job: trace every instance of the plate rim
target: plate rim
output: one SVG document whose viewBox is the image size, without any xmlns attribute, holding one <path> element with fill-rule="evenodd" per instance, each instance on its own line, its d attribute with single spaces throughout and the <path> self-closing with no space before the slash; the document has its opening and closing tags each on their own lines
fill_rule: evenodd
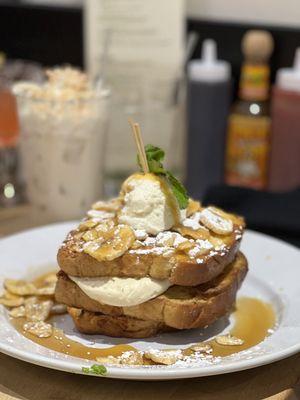
<svg viewBox="0 0 300 400">
<path fill-rule="evenodd" d="M 240 371 L 257 367 L 275 362 L 291 356 L 300 352 L 300 342 L 281 350 L 268 354 L 262 354 L 251 359 L 230 362 L 225 365 L 193 366 L 181 366 L 174 370 L 174 366 L 157 366 L 154 368 L 127 366 L 107 366 L 108 374 L 103 376 L 98 376 L 94 374 L 89 374 L 90 376 L 105 377 L 117 379 L 140 380 L 166 380 L 183 379 L 224 374 Z M 14 348 L 12 345 L 6 344 L 0 341 L 0 352 L 20 360 L 36 365 L 61 371 L 72 373 L 88 375 L 82 371 L 82 367 L 87 365 L 83 359 L 82 366 L 73 363 L 72 360 L 60 360 Z M 68 221 L 64 222 L 58 222 L 28 229 L 6 236 L 0 239 L 0 243 L 7 240 L 29 233 L 50 228 L 60 228 L 75 225 L 79 221 Z M 300 249 L 293 245 L 275 237 L 259 232 L 247 229 L 246 232 L 252 236 L 260 236 L 267 239 L 271 239 L 291 248 L 291 250 L 296 251 L 300 254 Z"/>
</svg>

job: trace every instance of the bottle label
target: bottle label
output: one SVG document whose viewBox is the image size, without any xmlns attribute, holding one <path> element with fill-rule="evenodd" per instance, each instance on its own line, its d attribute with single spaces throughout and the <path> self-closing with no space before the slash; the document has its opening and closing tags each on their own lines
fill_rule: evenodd
<svg viewBox="0 0 300 400">
<path fill-rule="evenodd" d="M 260 189 L 265 188 L 267 183 L 267 171 L 270 142 L 270 117 L 265 117 L 253 118 L 253 117 L 235 114 L 232 114 L 229 118 L 229 123 L 227 140 L 226 159 L 226 164 L 225 168 L 226 172 L 226 182 L 233 185 L 244 186 Z"/>
<path fill-rule="evenodd" d="M 269 89 L 270 71 L 269 66 L 265 64 L 259 65 L 252 65 L 247 63 L 243 65 L 241 73 L 240 81 L 239 98 L 247 100 L 266 100 L 269 95 Z"/>
</svg>

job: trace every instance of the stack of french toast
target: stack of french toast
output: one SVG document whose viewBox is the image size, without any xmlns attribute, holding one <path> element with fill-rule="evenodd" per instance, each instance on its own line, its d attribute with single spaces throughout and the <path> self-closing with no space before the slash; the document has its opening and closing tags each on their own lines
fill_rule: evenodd
<svg viewBox="0 0 300 400">
<path fill-rule="evenodd" d="M 60 269 L 56 290 L 56 300 L 60 303 L 66 304 L 77 329 L 81 332 L 89 334 L 99 334 L 117 337 L 140 338 L 152 336 L 162 332 L 205 327 L 231 312 L 234 305 L 237 292 L 247 272 L 247 260 L 239 249 L 245 225 L 243 218 L 223 211 L 213 206 L 204 207 L 197 201 L 187 198 L 185 203 L 167 182 L 166 177 L 155 173 L 136 173 L 128 178 L 123 184 L 119 197 L 108 201 L 97 201 L 77 228 L 70 232 L 58 251 L 58 261 Z"/>
</svg>

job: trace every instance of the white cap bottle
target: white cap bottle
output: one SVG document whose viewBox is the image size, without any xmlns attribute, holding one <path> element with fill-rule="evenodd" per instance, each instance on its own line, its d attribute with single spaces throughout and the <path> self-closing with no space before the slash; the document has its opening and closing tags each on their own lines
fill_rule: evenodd
<svg viewBox="0 0 300 400">
<path fill-rule="evenodd" d="M 298 48 L 297 48 L 295 53 L 294 64 L 292 68 L 283 68 L 278 70 L 276 76 L 276 86 L 281 89 L 286 90 L 298 92 L 300 92 L 300 47 Z"/>
<path fill-rule="evenodd" d="M 211 82 L 217 82 L 224 81 L 230 79 L 231 73 L 231 67 L 229 63 L 225 61 L 217 59 L 217 49 L 216 42 L 212 39 L 207 39 L 203 41 L 202 48 L 201 59 L 196 59 L 189 62 L 188 67 L 188 74 L 190 79 L 193 80 Z"/>
<path fill-rule="evenodd" d="M 216 44 L 214 40 L 208 39 L 203 42 L 201 59 L 191 61 L 188 65 L 188 94 L 187 98 L 188 108 L 187 112 L 188 126 L 187 153 L 187 178 L 186 180 L 187 188 L 191 196 L 195 198 L 203 199 L 205 195 L 211 186 L 219 184 L 223 182 L 223 174 L 225 138 L 227 119 L 231 97 L 232 86 L 231 77 L 231 69 L 228 63 L 217 59 Z"/>
</svg>

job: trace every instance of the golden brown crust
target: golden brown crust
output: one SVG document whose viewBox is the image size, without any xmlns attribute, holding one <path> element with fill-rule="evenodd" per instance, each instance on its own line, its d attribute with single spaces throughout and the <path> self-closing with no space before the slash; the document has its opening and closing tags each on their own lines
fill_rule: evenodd
<svg viewBox="0 0 300 400">
<path fill-rule="evenodd" d="M 129 307 L 116 307 L 101 304 L 85 295 L 77 285 L 72 281 L 61 271 L 58 275 L 58 281 L 56 291 L 56 300 L 69 306 L 117 317 L 125 316 L 134 318 L 163 324 L 178 329 L 186 329 L 203 327 L 212 323 L 222 316 L 229 312 L 235 300 L 236 294 L 247 272 L 247 261 L 242 253 L 238 253 L 236 259 L 227 267 L 223 273 L 209 282 L 196 287 L 172 286 L 163 294 L 140 305 Z"/>
<path fill-rule="evenodd" d="M 219 249 L 214 249 L 207 254 L 200 256 L 196 259 L 192 259 L 184 253 L 166 256 L 151 254 L 140 254 L 128 251 L 122 256 L 114 260 L 100 262 L 82 251 L 76 250 L 76 231 L 71 232 L 67 239 L 59 250 L 57 258 L 59 266 L 67 275 L 91 277 L 100 276 L 142 277 L 148 275 L 156 279 L 169 279 L 172 284 L 187 286 L 195 286 L 208 281 L 219 275 L 228 264 L 232 262 L 239 248 L 243 230 L 242 226 L 235 225 L 233 232 L 225 237 L 219 236 L 211 233 L 211 238 L 222 242 L 223 247 L 219 246 Z"/>
<path fill-rule="evenodd" d="M 87 334 L 101 334 L 114 337 L 143 338 L 153 336 L 159 333 L 173 330 L 172 328 L 168 327 L 161 323 L 157 323 L 153 321 L 147 321 L 125 316 L 117 316 L 105 315 L 100 313 L 96 313 L 75 308 L 68 308 L 68 312 L 72 318 L 77 329 L 81 332 Z"/>
</svg>

